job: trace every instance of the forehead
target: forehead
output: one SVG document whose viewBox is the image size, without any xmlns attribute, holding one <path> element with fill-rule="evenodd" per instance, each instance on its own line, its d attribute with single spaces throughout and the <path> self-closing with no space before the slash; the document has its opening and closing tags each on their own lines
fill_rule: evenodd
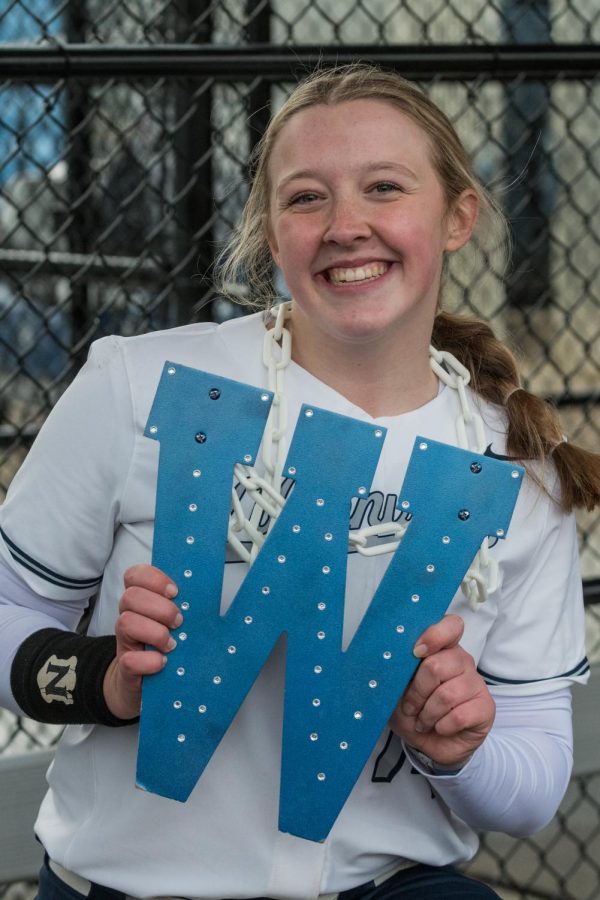
<svg viewBox="0 0 600 900">
<path fill-rule="evenodd" d="M 338 165 L 350 166 L 354 162 L 363 162 L 369 159 L 387 158 L 390 153 L 401 162 L 418 164 L 423 168 L 431 168 L 430 142 L 425 132 L 413 119 L 390 102 L 376 99 L 359 99 L 333 104 L 317 104 L 297 112 L 284 124 L 274 143 L 269 160 L 269 171 L 275 181 L 291 168 L 296 168 L 301 161 L 319 162 L 323 165 L 335 159 Z"/>
</svg>

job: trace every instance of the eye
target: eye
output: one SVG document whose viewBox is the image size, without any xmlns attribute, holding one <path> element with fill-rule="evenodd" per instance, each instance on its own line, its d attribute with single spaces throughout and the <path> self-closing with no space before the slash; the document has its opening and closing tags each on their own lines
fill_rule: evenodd
<svg viewBox="0 0 600 900">
<path fill-rule="evenodd" d="M 315 201 L 319 199 L 319 195 L 314 192 L 306 191 L 295 195 L 288 200 L 286 205 L 290 206 L 295 205 L 304 205 Z"/>
<path fill-rule="evenodd" d="M 387 181 L 376 183 L 371 190 L 379 194 L 386 194 L 396 192 L 403 192 L 403 190 L 398 184 Z"/>
</svg>

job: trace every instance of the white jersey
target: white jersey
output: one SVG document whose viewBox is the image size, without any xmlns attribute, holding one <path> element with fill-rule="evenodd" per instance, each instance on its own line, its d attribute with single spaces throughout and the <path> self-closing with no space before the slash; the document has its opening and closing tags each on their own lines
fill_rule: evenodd
<svg viewBox="0 0 600 900">
<path fill-rule="evenodd" d="M 58 746 L 36 830 L 51 857 L 70 871 L 135 896 L 310 898 L 363 883 L 404 860 L 439 865 L 464 861 L 475 853 L 475 833 L 448 808 L 407 760 L 399 739 L 386 731 L 381 737 L 332 830 L 324 843 L 314 843 L 277 831 L 284 657 L 278 644 L 185 805 L 136 789 L 137 727 L 68 726 Z M 142 435 L 164 363 L 167 359 L 257 386 L 267 386 L 262 360 L 263 320 L 258 314 L 220 325 L 199 324 L 128 339 L 106 338 L 96 343 L 82 372 L 60 400 L 14 481 L 0 515 L 2 557 L 38 594 L 75 607 L 98 590 L 89 634 L 113 634 L 125 568 L 151 559 L 159 445 Z M 519 496 L 508 537 L 490 549 L 499 563 L 499 585 L 479 611 L 473 612 L 460 592 L 450 608 L 465 620 L 464 648 L 474 657 L 494 694 L 533 696 L 586 679 L 583 610 L 574 521 L 527 478 Z M 387 435 L 370 494 L 352 506 L 352 529 L 392 518 L 416 435 L 455 445 L 459 407 L 456 392 L 444 386 L 432 401 L 407 414 L 374 419 L 292 361 L 285 372 L 289 440 L 303 402 L 388 428 Z M 389 562 L 389 556 L 349 555 L 343 639 L 348 642 L 361 619 Z M 503 412 L 470 394 L 484 419 L 489 454 L 505 456 Z M 243 580 L 246 564 L 232 560 L 226 565 L 223 604 L 227 606 Z"/>
</svg>

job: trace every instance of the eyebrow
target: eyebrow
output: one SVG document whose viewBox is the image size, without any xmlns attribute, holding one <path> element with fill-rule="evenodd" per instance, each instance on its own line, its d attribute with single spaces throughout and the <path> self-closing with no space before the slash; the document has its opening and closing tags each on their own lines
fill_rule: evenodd
<svg viewBox="0 0 600 900">
<path fill-rule="evenodd" d="M 374 172 L 387 170 L 397 172 L 409 177 L 413 180 L 417 182 L 417 175 L 408 167 L 398 162 L 382 160 L 371 163 L 364 167 L 364 172 Z M 284 177 L 278 185 L 276 190 L 278 191 L 285 187 L 290 182 L 304 178 L 313 178 L 318 179 L 322 177 L 319 172 L 309 169 L 304 170 L 295 171 Z"/>
</svg>

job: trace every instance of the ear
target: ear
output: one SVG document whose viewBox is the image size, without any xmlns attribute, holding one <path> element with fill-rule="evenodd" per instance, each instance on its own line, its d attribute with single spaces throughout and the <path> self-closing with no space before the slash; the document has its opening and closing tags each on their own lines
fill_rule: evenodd
<svg viewBox="0 0 600 900">
<path fill-rule="evenodd" d="M 448 237 L 445 247 L 447 251 L 452 252 L 461 248 L 470 238 L 478 218 L 480 206 L 479 198 L 475 190 L 467 187 L 461 194 L 455 202 L 453 208 L 448 214 Z"/>
<path fill-rule="evenodd" d="M 268 217 L 264 227 L 264 228 L 267 241 L 272 258 L 275 264 L 280 268 L 279 253 L 278 245 L 272 230 Z"/>
<path fill-rule="evenodd" d="M 278 247 L 275 241 L 269 235 L 268 242 L 271 255 L 274 262 L 281 269 L 279 256 Z"/>
</svg>

